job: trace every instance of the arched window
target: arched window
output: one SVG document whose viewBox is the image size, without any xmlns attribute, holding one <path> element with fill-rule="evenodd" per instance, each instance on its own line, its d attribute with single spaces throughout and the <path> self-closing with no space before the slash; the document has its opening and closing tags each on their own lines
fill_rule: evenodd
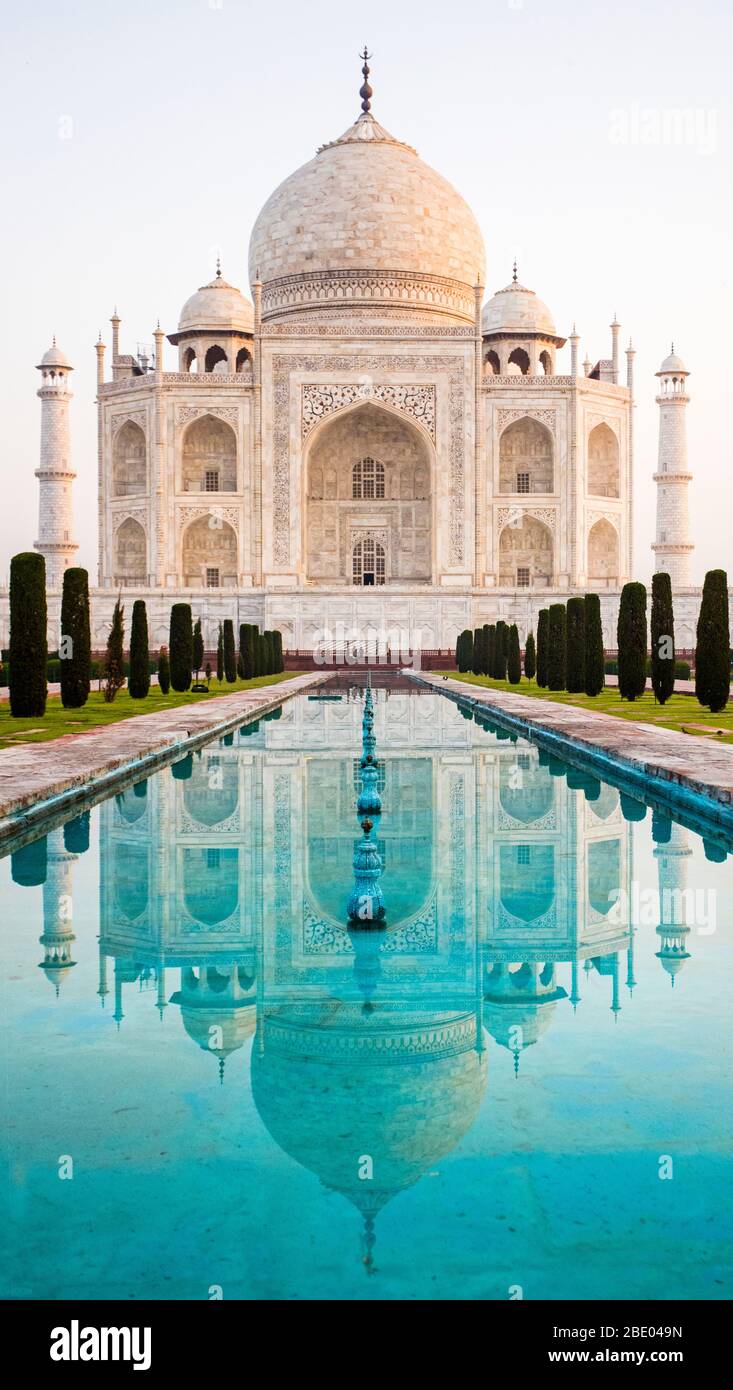
<svg viewBox="0 0 733 1390">
<path fill-rule="evenodd" d="M 191 374 L 197 372 L 198 368 L 196 353 L 194 347 L 188 347 L 183 354 L 182 364 L 184 372 Z"/>
<path fill-rule="evenodd" d="M 385 554 L 384 547 L 371 536 L 366 536 L 354 545 L 352 568 L 354 584 L 366 586 L 385 584 Z"/>
<path fill-rule="evenodd" d="M 606 423 L 600 423 L 590 433 L 588 439 L 588 492 L 593 495 L 619 497 L 619 445 L 615 434 Z"/>
<path fill-rule="evenodd" d="M 205 357 L 205 373 L 222 372 L 226 372 L 228 363 L 226 352 L 220 346 L 216 345 L 209 348 Z"/>
<path fill-rule="evenodd" d="M 385 472 L 383 464 L 370 456 L 366 456 L 354 464 L 352 476 L 352 498 L 366 500 L 385 497 Z"/>
<path fill-rule="evenodd" d="M 113 443 L 113 494 L 117 497 L 145 494 L 147 486 L 146 463 L 146 440 L 143 431 L 135 422 L 129 420 L 118 430 Z"/>
<path fill-rule="evenodd" d="M 500 361 L 497 352 L 492 349 L 487 352 L 484 359 L 484 375 L 500 375 Z"/>
<path fill-rule="evenodd" d="M 552 375 L 552 360 L 549 351 L 545 350 L 540 353 L 538 360 L 544 374 L 547 375 Z"/>
<path fill-rule="evenodd" d="M 250 352 L 246 347 L 242 347 L 237 354 L 235 367 L 236 373 L 249 372 L 252 368 L 252 358 Z"/>
<path fill-rule="evenodd" d="M 523 348 L 517 347 L 511 353 L 508 360 L 508 367 L 507 371 L 509 375 L 515 375 L 519 374 L 528 375 L 530 367 L 530 362 L 528 354 Z"/>
</svg>

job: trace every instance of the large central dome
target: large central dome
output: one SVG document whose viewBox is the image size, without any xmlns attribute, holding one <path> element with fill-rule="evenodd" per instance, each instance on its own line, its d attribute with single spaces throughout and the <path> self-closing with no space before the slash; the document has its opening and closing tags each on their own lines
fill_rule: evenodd
<svg viewBox="0 0 733 1390">
<path fill-rule="evenodd" d="M 290 175 L 271 195 L 254 225 L 249 250 L 250 281 L 261 280 L 264 320 L 313 311 L 367 311 L 379 317 L 426 315 L 463 323 L 475 320 L 474 285 L 484 278 L 484 247 L 480 229 L 468 205 L 445 179 L 420 160 L 413 148 L 393 138 L 366 110 L 339 139 L 321 147 L 314 158 Z"/>
</svg>

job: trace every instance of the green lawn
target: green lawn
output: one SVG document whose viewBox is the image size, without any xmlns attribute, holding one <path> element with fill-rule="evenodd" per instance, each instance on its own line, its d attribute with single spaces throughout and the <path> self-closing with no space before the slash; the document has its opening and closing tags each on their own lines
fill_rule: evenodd
<svg viewBox="0 0 733 1390">
<path fill-rule="evenodd" d="M 631 702 L 621 699 L 616 687 L 608 687 L 597 697 L 561 692 L 549 692 L 523 677 L 519 686 L 481 676 L 451 671 L 431 673 L 438 676 L 447 674 L 468 684 L 526 695 L 562 704 L 585 708 L 633 721 L 639 721 L 697 736 L 715 737 L 716 741 L 733 743 L 733 704 L 715 715 L 700 705 L 694 695 L 675 694 L 662 706 L 655 702 L 653 692 L 648 691 L 638 700 Z"/>
<path fill-rule="evenodd" d="M 93 689 L 85 706 L 76 710 L 63 708 L 60 696 L 54 694 L 48 698 L 46 713 L 42 718 L 12 718 L 8 700 L 0 702 L 0 749 L 28 742 L 43 742 L 116 722 L 138 715 L 158 712 L 244 690 L 277 684 L 296 673 L 284 672 L 278 674 L 237 681 L 231 684 L 211 678 L 209 693 L 176 693 L 171 690 L 167 696 L 162 695 L 157 685 L 151 685 L 149 696 L 142 700 L 132 700 L 126 688 L 119 691 L 113 703 L 106 704 L 101 691 Z"/>
</svg>

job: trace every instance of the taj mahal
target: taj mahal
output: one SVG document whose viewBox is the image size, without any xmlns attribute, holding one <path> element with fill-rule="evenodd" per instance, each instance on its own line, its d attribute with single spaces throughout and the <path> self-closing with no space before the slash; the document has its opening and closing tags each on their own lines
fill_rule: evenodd
<svg viewBox="0 0 733 1390">
<path fill-rule="evenodd" d="M 394 629 L 417 633 L 423 649 L 451 647 L 461 629 L 504 618 L 524 635 L 547 604 L 588 589 L 601 593 L 606 643 L 614 646 L 619 589 L 632 578 L 634 351 L 622 347 L 615 313 L 605 354 L 580 362 L 580 336 L 558 330 L 551 311 L 513 268 L 505 286 L 487 295 L 484 238 L 471 209 L 451 184 L 374 116 L 366 50 L 358 119 L 276 188 L 257 217 L 249 243 L 249 298 L 221 270 L 185 300 L 175 332 L 156 327 L 152 356 L 127 354 L 117 311 L 112 318 L 111 363 L 100 335 L 97 353 L 99 570 L 92 596 L 93 643 L 103 645 L 118 590 L 147 601 L 152 644 L 167 642 L 170 605 L 188 597 L 210 643 L 223 616 L 281 629 L 286 649 L 310 650 L 326 627 Z M 659 369 L 660 428 L 654 569 L 669 570 L 674 584 L 679 647 L 692 645 L 700 593 L 691 587 L 685 418 L 687 369 L 673 349 Z M 68 425 L 71 365 L 56 342 L 40 360 L 42 419 L 39 532 L 35 544 L 47 560 L 50 622 L 57 623 L 63 569 L 77 561 L 72 508 L 73 461 Z M 177 353 L 176 371 L 164 368 L 165 340 Z"/>
</svg>

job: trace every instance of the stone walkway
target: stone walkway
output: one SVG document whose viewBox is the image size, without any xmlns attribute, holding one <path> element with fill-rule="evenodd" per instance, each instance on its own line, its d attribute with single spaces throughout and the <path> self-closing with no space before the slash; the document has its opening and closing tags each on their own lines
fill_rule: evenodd
<svg viewBox="0 0 733 1390">
<path fill-rule="evenodd" d="M 502 715 L 521 733 L 546 735 L 545 743 L 556 747 L 559 754 L 579 747 L 592 755 L 602 775 L 604 760 L 610 777 L 614 771 L 673 784 L 680 792 L 706 798 L 718 804 L 717 820 L 733 829 L 733 747 L 642 723 L 523 695 L 477 687 L 454 679 L 420 673 L 412 678 L 444 693 L 450 693 Z"/>
<path fill-rule="evenodd" d="M 94 792 L 100 785 L 109 788 L 133 768 L 152 771 L 157 758 L 179 747 L 182 755 L 218 733 L 226 733 L 287 699 L 328 679 L 331 673 L 309 672 L 268 687 L 259 687 L 181 706 L 173 710 L 135 716 L 110 725 L 62 737 L 45 743 L 28 743 L 0 751 L 0 840 L 27 827 L 48 813 Z"/>
</svg>

